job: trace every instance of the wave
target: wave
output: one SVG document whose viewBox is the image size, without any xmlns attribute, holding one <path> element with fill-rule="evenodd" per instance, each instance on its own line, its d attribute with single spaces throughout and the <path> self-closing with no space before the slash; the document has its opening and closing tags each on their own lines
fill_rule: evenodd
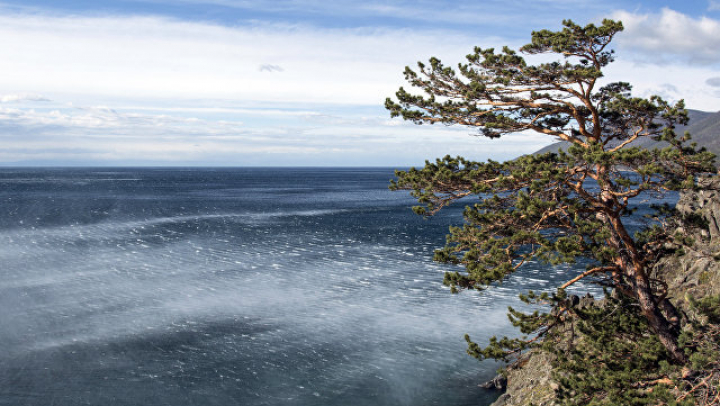
<svg viewBox="0 0 720 406">
<path fill-rule="evenodd" d="M 116 236 L 124 230 L 133 231 L 147 227 L 166 225 L 194 223 L 212 220 L 219 220 L 255 224 L 290 217 L 313 217 L 337 214 L 349 211 L 346 209 L 318 209 L 314 210 L 301 210 L 251 213 L 228 213 L 170 216 L 128 221 L 103 221 L 96 223 L 79 225 L 75 224 L 68 224 L 59 226 L 13 229 L 0 232 L 0 237 L 25 238 L 50 237 L 74 235 L 78 237 L 105 236 Z"/>
</svg>

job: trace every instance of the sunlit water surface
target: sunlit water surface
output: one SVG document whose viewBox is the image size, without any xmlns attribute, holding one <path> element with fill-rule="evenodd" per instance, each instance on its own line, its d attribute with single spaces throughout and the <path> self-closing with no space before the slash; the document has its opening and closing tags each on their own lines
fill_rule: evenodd
<svg viewBox="0 0 720 406">
<path fill-rule="evenodd" d="M 489 405 L 498 395 L 477 385 L 493 376 L 498 364 L 477 362 L 465 353 L 464 333 L 483 343 L 491 335 L 512 333 L 505 315 L 507 305 L 516 303 L 520 289 L 542 289 L 568 277 L 535 263 L 504 284 L 484 292 L 453 295 L 441 284 L 443 267 L 431 261 L 432 251 L 443 244 L 447 226 L 460 222 L 460 206 L 426 221 L 411 213 L 412 199 L 405 193 L 387 191 L 391 169 L 1 169 L 0 184 L 0 405 Z"/>
</svg>

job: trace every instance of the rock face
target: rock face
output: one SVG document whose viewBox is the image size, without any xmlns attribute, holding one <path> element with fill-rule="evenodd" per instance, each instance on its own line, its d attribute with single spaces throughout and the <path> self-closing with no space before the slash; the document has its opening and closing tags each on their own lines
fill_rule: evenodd
<svg viewBox="0 0 720 406">
<path fill-rule="evenodd" d="M 703 190 L 693 193 L 686 193 L 682 195 L 676 206 L 679 211 L 685 214 L 694 213 L 702 217 L 707 223 L 707 228 L 694 236 L 696 243 L 694 247 L 685 251 L 683 255 L 665 258 L 657 263 L 654 272 L 668 282 L 669 296 L 678 307 L 685 309 L 689 293 L 696 298 L 720 294 L 720 177 L 715 177 L 701 182 Z M 492 406 L 497 406 L 554 405 L 554 396 L 557 385 L 552 379 L 551 355 L 540 351 L 532 351 L 515 367 L 507 371 L 507 390 Z"/>
<path fill-rule="evenodd" d="M 554 404 L 555 391 L 557 387 L 556 383 L 552 381 L 551 374 L 552 370 L 551 361 L 551 355 L 545 352 L 538 351 L 529 353 L 526 359 L 522 361 L 515 367 L 508 370 L 508 379 L 506 392 L 502 395 L 490 406 L 513 406 L 530 405 L 545 406 Z"/>
<path fill-rule="evenodd" d="M 668 284 L 670 298 L 682 308 L 685 303 L 685 298 L 689 294 L 699 298 L 709 295 L 720 295 L 720 178 L 715 177 L 702 182 L 703 190 L 695 193 L 687 193 L 682 195 L 676 206 L 679 211 L 685 214 L 695 213 L 704 219 L 707 223 L 707 230 L 703 230 L 693 236 L 696 242 L 692 249 L 687 249 L 683 255 L 668 257 L 660 261 L 655 270 Z"/>
</svg>

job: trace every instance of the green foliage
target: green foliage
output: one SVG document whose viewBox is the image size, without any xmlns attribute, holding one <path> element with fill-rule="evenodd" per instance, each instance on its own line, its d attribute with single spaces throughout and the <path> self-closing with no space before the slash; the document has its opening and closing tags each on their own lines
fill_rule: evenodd
<svg viewBox="0 0 720 406">
<path fill-rule="evenodd" d="M 521 351 L 531 348 L 551 354 L 553 361 L 553 378 L 558 384 L 556 403 L 567 406 L 590 405 L 716 405 L 720 402 L 720 312 L 720 296 L 707 297 L 700 300 L 689 297 L 691 317 L 685 321 L 679 342 L 689 361 L 685 364 L 676 364 L 656 335 L 652 333 L 636 301 L 623 295 L 606 293 L 602 301 L 581 301 L 560 291 L 556 295 L 538 294 L 532 291 L 521 297 L 528 304 L 552 303 L 553 314 L 538 313 L 525 314 L 511 310 L 512 322 L 526 333 L 543 329 L 542 321 L 553 326 L 542 331 L 543 340 L 529 343 L 523 338 L 491 338 L 488 347 L 482 348 L 465 336 L 469 346 L 468 353 L 481 360 L 489 358 L 510 360 Z"/>
<path fill-rule="evenodd" d="M 559 384 L 557 395 L 559 403 L 563 405 L 639 405 L 676 404 L 675 396 L 663 379 L 677 367 L 672 365 L 672 359 L 654 334 L 649 333 L 649 327 L 637 304 L 627 298 L 615 298 L 609 295 L 603 306 L 592 306 L 574 310 L 577 319 L 572 326 L 574 338 L 565 330 L 557 330 L 543 344 L 543 349 L 555 355 L 554 377 Z"/>
<path fill-rule="evenodd" d="M 706 318 L 705 323 L 716 324 L 720 325 L 720 295 L 718 296 L 710 296 L 697 300 L 691 296 L 688 298 L 690 303 L 691 309 L 694 310 Z"/>
<path fill-rule="evenodd" d="M 693 297 L 689 297 L 691 317 L 688 324 L 678 340 L 688 355 L 688 364 L 683 372 L 682 379 L 678 384 L 682 392 L 681 398 L 694 399 L 698 405 L 720 405 L 720 295 L 715 296 L 709 296 L 696 301 Z"/>
<path fill-rule="evenodd" d="M 651 334 L 646 320 L 636 303 L 629 298 L 615 295 L 606 295 L 606 299 L 596 305 L 572 309 L 575 317 L 563 327 L 552 330 L 542 344 L 541 349 L 554 355 L 554 378 L 559 384 L 557 399 L 560 405 L 680 405 L 715 404 L 713 398 L 720 395 L 720 296 L 708 297 L 698 301 L 690 299 L 694 316 L 686 321 L 679 342 L 689 361 L 683 365 L 676 365 L 655 334 Z"/>
<path fill-rule="evenodd" d="M 530 314 L 523 313 L 509 306 L 508 317 L 512 324 L 524 334 L 535 334 L 541 337 L 551 332 L 552 328 L 563 323 L 565 319 L 565 310 L 557 310 L 572 307 L 573 299 L 568 297 L 564 289 L 559 289 L 556 293 L 549 295 L 546 291 L 538 295 L 534 290 L 520 296 L 521 300 L 529 305 L 551 304 L 555 310 L 550 313 L 536 311 Z M 497 359 L 507 362 L 513 360 L 523 351 L 538 347 L 540 341 L 535 340 L 529 341 L 526 336 L 519 338 L 512 338 L 504 337 L 500 339 L 491 336 L 488 346 L 483 348 L 471 340 L 469 334 L 464 337 L 468 343 L 468 354 L 481 361 L 487 359 Z"/>
</svg>

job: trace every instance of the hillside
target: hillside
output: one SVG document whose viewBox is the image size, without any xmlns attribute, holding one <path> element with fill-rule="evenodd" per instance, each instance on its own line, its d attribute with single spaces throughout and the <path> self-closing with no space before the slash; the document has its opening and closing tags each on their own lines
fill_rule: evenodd
<svg viewBox="0 0 720 406">
<path fill-rule="evenodd" d="M 692 136 L 692 141 L 698 143 L 698 145 L 705 147 L 716 155 L 720 156 L 720 112 L 707 112 L 696 110 L 688 110 L 690 121 L 687 126 L 679 126 L 677 129 L 680 134 L 688 130 Z M 569 144 L 563 141 L 552 144 L 537 151 L 535 154 L 551 152 L 556 152 L 560 149 L 567 149 Z M 651 148 L 655 146 L 662 147 L 664 143 L 660 143 L 647 139 L 642 139 L 630 144 L 633 146 L 639 146 L 647 148 Z"/>
</svg>

